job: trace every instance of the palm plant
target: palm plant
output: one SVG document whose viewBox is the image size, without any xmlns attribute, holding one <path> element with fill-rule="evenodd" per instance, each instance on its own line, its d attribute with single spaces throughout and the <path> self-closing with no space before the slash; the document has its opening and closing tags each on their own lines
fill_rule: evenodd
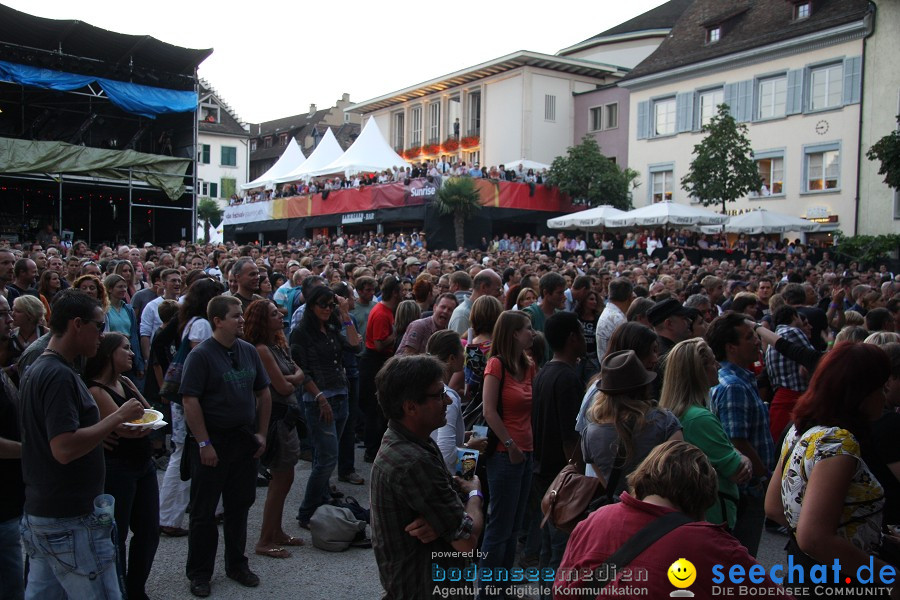
<svg viewBox="0 0 900 600">
<path fill-rule="evenodd" d="M 223 220 L 224 212 L 217 202 L 207 197 L 202 197 L 197 204 L 197 217 L 204 227 L 205 237 L 207 243 L 211 238 L 210 231 L 211 227 L 218 227 Z"/>
<path fill-rule="evenodd" d="M 465 221 L 475 215 L 481 208 L 479 193 L 473 179 L 469 177 L 455 177 L 444 180 L 436 195 L 435 206 L 441 215 L 453 215 L 456 247 L 461 249 L 464 245 L 464 233 Z"/>
</svg>

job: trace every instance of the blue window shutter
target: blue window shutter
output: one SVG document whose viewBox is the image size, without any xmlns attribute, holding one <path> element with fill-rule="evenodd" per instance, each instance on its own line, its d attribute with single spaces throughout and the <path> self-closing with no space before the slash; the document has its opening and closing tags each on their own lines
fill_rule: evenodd
<svg viewBox="0 0 900 600">
<path fill-rule="evenodd" d="M 857 56 L 844 59 L 843 70 L 844 79 L 843 84 L 843 105 L 859 103 L 861 91 L 861 56 Z"/>
<path fill-rule="evenodd" d="M 676 128 L 677 132 L 691 131 L 693 127 L 693 108 L 694 92 L 686 92 L 684 93 L 678 93 L 676 97 Z"/>
<path fill-rule="evenodd" d="M 638 102 L 637 111 L 637 139 L 646 139 L 649 137 L 650 125 L 649 119 L 650 103 L 649 101 Z"/>
<path fill-rule="evenodd" d="M 738 83 L 730 83 L 723 86 L 723 102 L 729 106 L 729 113 L 737 119 L 736 104 L 738 101 Z"/>
<path fill-rule="evenodd" d="M 803 79 L 804 69 L 798 69 L 787 72 L 787 80 L 786 89 L 787 93 L 786 102 L 786 115 L 798 114 L 802 112 L 803 86 Z"/>
<path fill-rule="evenodd" d="M 753 80 L 746 80 L 738 83 L 738 95 L 737 108 L 733 114 L 738 122 L 743 122 L 752 120 L 753 97 Z"/>
</svg>

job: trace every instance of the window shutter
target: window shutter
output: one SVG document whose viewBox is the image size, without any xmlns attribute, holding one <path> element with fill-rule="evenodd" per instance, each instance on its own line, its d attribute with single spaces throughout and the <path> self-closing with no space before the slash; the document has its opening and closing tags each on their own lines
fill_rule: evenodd
<svg viewBox="0 0 900 600">
<path fill-rule="evenodd" d="M 637 123 L 637 139 L 646 139 L 649 137 L 650 123 L 650 102 L 648 101 L 638 102 L 637 109 L 637 114 L 638 118 Z"/>
<path fill-rule="evenodd" d="M 678 93 L 676 97 L 676 130 L 678 133 L 693 130 L 693 110 L 694 92 L 685 92 L 683 93 Z"/>
<path fill-rule="evenodd" d="M 803 84 L 803 69 L 790 70 L 787 74 L 786 94 L 786 109 L 785 111 L 787 115 L 798 114 L 802 112 Z"/>
<path fill-rule="evenodd" d="M 844 60 L 843 71 L 844 76 L 843 87 L 843 105 L 859 103 L 861 95 L 861 56 L 847 58 Z"/>
<path fill-rule="evenodd" d="M 740 81 L 738 85 L 739 93 L 739 110 L 736 119 L 741 122 L 752 121 L 753 103 L 753 81 L 751 80 Z"/>
<path fill-rule="evenodd" d="M 729 112 L 733 117 L 737 118 L 737 106 L 739 93 L 738 89 L 739 83 L 730 83 L 723 86 L 723 102 L 729 106 Z"/>
</svg>

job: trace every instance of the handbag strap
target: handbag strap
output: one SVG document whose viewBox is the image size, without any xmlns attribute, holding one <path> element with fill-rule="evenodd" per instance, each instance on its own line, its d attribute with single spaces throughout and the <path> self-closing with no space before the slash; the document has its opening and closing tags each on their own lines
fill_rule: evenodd
<svg viewBox="0 0 900 600">
<path fill-rule="evenodd" d="M 621 477 L 624 466 L 626 454 L 626 450 L 624 445 L 620 440 L 617 448 L 617 452 L 606 488 L 607 503 L 611 503 L 612 499 Z"/>
<path fill-rule="evenodd" d="M 683 513 L 676 511 L 665 514 L 655 519 L 629 538 L 626 543 L 622 546 L 607 559 L 600 568 L 608 565 L 613 567 L 605 572 L 617 573 L 653 544 L 668 533 L 683 525 L 695 521 Z M 613 581 L 609 580 L 600 583 L 600 589 L 604 588 Z"/>
</svg>

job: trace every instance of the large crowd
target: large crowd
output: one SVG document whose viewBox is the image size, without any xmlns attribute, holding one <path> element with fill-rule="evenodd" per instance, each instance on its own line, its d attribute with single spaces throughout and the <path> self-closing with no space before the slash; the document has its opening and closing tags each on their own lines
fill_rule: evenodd
<svg viewBox="0 0 900 600">
<path fill-rule="evenodd" d="M 209 596 L 221 521 L 227 576 L 250 588 L 261 584 L 247 556 L 247 518 L 259 484 L 268 485 L 260 531 L 253 532 L 255 560 L 287 558 L 303 541 L 290 534 L 282 519 L 299 459 L 313 464 L 294 519 L 308 530 L 323 508 L 343 503 L 331 479 L 371 488 L 371 541 L 387 598 L 506 597 L 516 594 L 509 577 L 518 568 L 542 574 L 541 597 L 576 593 L 602 567 L 614 566 L 604 592 L 625 595 L 636 585 L 654 599 L 681 587 L 665 572 L 686 557 L 699 576 L 690 591 L 715 598 L 710 576 L 717 564 L 752 572 L 763 528 L 784 534 L 795 565 L 833 567 L 865 592 L 900 597 L 892 581 L 855 581 L 859 566 L 899 566 L 900 493 L 900 279 L 887 269 L 836 261 L 826 248 L 764 238 L 727 239 L 675 230 L 581 236 L 498 236 L 471 250 L 431 250 L 422 234 L 337 234 L 274 244 L 100 245 L 59 242 L 49 229 L 36 243 L 0 245 L 0 383 L 0 597 L 147 598 L 145 587 L 161 535 L 188 538 L 186 574 L 191 594 Z M 577 472 L 603 481 L 590 511 L 564 522 L 542 514 L 541 499 L 559 492 L 557 475 L 571 462 Z M 820 596 L 763 572 L 752 595 Z M 624 562 L 619 551 L 651 531 L 655 536 Z M 169 426 L 158 430 L 140 423 L 149 410 L 161 412 Z M 369 483 L 356 469 L 358 443 L 372 466 Z M 441 575 L 473 566 L 477 575 L 468 580 Z M 734 259 L 708 251 L 717 247 L 740 251 Z"/>
</svg>

